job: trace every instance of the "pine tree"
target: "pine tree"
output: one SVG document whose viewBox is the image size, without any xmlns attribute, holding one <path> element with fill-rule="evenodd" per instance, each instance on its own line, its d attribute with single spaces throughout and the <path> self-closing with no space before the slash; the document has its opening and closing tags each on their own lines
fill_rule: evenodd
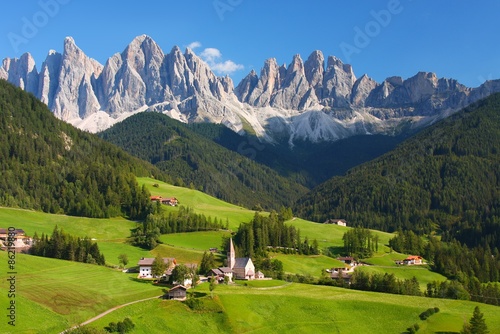
<svg viewBox="0 0 500 334">
<path fill-rule="evenodd" d="M 489 333 L 487 326 L 483 317 L 483 313 L 480 310 L 478 306 L 476 306 L 474 310 L 473 315 L 469 322 L 470 333 L 477 334 L 485 334 Z"/>
</svg>

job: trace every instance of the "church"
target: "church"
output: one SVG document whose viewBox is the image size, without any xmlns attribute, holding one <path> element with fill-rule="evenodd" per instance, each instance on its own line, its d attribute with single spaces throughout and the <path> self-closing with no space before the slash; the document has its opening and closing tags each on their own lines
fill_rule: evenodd
<svg viewBox="0 0 500 334">
<path fill-rule="evenodd" d="M 231 237 L 229 247 L 229 251 L 227 257 L 227 262 L 228 267 L 232 270 L 234 279 L 251 280 L 255 279 L 255 267 L 251 259 L 252 258 L 235 258 L 235 251 L 232 239 Z"/>
</svg>

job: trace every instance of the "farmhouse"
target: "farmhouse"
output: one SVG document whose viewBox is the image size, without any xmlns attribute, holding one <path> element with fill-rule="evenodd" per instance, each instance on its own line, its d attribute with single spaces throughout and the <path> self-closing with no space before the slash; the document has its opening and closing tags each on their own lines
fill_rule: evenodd
<svg viewBox="0 0 500 334">
<path fill-rule="evenodd" d="M 333 279 L 341 279 L 345 281 L 345 282 L 349 284 L 351 280 L 353 274 L 352 272 L 348 272 L 340 269 L 340 270 L 331 271 L 330 273 L 330 277 Z"/>
<path fill-rule="evenodd" d="M 358 263 L 356 261 L 353 257 L 338 257 L 337 260 L 338 260 L 352 267 L 358 266 L 357 265 Z"/>
<path fill-rule="evenodd" d="M 342 226 L 347 226 L 347 221 L 343 219 L 329 219 L 325 221 L 324 224 L 332 224 Z"/>
<path fill-rule="evenodd" d="M 187 289 L 185 286 L 181 285 L 177 285 L 169 290 L 165 296 L 168 299 L 179 300 L 184 301 L 182 300 L 186 300 Z"/>
<path fill-rule="evenodd" d="M 154 278 L 152 272 L 152 266 L 155 259 L 156 258 L 144 258 L 144 257 L 139 260 L 138 264 L 139 268 L 139 278 Z M 163 276 L 167 276 L 172 273 L 172 269 L 176 267 L 176 262 L 175 258 L 163 258 L 164 263 L 166 264 L 167 268 L 165 271 Z"/>
<path fill-rule="evenodd" d="M 229 267 L 222 267 L 218 268 L 212 269 L 211 270 L 208 275 L 209 276 L 215 277 L 218 282 L 220 283 L 224 282 L 224 279 L 226 276 L 229 277 L 229 281 L 232 281 L 233 277 L 233 272 L 231 268 Z"/>
<path fill-rule="evenodd" d="M 160 202 L 165 205 L 176 206 L 180 203 L 179 202 L 177 198 L 173 197 L 168 198 L 164 198 L 161 196 L 151 196 L 150 199 L 152 201 Z"/>
<path fill-rule="evenodd" d="M 397 260 L 394 262 L 398 265 L 419 265 L 423 264 L 423 258 L 420 256 L 411 255 L 406 258 L 407 259 L 401 260 Z"/>
<path fill-rule="evenodd" d="M 7 230 L 9 229 L 0 228 L 0 246 L 2 250 L 7 250 L 8 241 L 11 241 L 13 244 L 11 248 L 14 247 L 17 252 L 21 252 L 26 251 L 32 246 L 33 241 L 31 237 L 26 236 L 25 231 L 21 229 Z M 11 240 L 9 240 L 9 232 Z"/>
<path fill-rule="evenodd" d="M 177 206 L 179 202 L 175 197 L 170 197 L 172 198 L 165 198 L 161 199 L 161 203 L 165 205 L 176 206 Z"/>
</svg>

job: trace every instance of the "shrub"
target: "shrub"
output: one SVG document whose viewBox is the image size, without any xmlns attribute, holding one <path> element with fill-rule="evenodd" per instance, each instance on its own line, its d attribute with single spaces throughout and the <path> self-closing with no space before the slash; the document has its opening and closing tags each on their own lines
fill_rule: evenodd
<svg viewBox="0 0 500 334">
<path fill-rule="evenodd" d="M 105 327 L 105 330 L 110 333 L 117 332 L 121 334 L 130 332 L 135 326 L 131 319 L 127 317 L 122 321 L 117 323 L 111 322 L 109 323 L 107 327 Z"/>
</svg>

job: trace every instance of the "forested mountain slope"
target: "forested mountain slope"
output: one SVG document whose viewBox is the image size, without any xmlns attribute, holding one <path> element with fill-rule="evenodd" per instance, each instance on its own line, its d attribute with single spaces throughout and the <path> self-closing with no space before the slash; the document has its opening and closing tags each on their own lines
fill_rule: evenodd
<svg viewBox="0 0 500 334">
<path fill-rule="evenodd" d="M 240 135 L 223 125 L 208 123 L 194 123 L 188 125 L 190 129 L 228 149 L 241 154 L 261 164 L 266 165 L 285 177 L 294 180 L 307 187 L 312 188 L 326 181 L 334 176 L 343 175 L 349 169 L 380 156 L 393 149 L 407 137 L 407 135 L 390 136 L 386 135 L 359 135 L 331 142 L 312 143 L 308 141 L 297 140 L 292 147 L 287 141 L 274 143 L 261 142 L 257 137 L 251 134 Z"/>
<path fill-rule="evenodd" d="M 149 201 L 148 195 L 139 188 L 135 176 L 154 176 L 163 179 L 167 178 L 157 168 L 128 154 L 121 149 L 91 134 L 83 132 L 56 118 L 46 105 L 37 100 L 34 96 L 0 79 L 0 205 L 39 210 L 52 213 L 58 213 L 94 217 L 106 217 L 124 215 L 133 218 L 140 218 L 145 214 Z"/>
<path fill-rule="evenodd" d="M 406 141 L 393 151 L 375 160 L 352 169 L 344 176 L 331 179 L 297 202 L 294 213 L 318 222 L 331 218 L 346 218 L 350 223 L 393 232 L 399 227 L 420 232 L 429 232 L 436 228 L 442 230 L 444 240 L 456 239 L 471 246 L 488 244 L 493 249 L 500 246 L 500 94 L 495 94 L 470 106 L 423 131 Z"/>
<path fill-rule="evenodd" d="M 270 168 L 259 164 L 242 155 L 227 149 L 204 137 L 195 133 L 187 125 L 172 119 L 165 115 L 154 112 L 145 112 L 133 116 L 99 134 L 104 139 L 121 147 L 132 154 L 155 165 L 175 179 L 177 184 L 194 187 L 220 199 L 252 208 L 260 205 L 266 208 L 273 208 L 278 209 L 281 205 L 289 206 L 298 198 L 307 192 L 306 188 L 293 181 L 281 176 Z M 244 136 L 239 139 L 245 141 Z"/>
</svg>

